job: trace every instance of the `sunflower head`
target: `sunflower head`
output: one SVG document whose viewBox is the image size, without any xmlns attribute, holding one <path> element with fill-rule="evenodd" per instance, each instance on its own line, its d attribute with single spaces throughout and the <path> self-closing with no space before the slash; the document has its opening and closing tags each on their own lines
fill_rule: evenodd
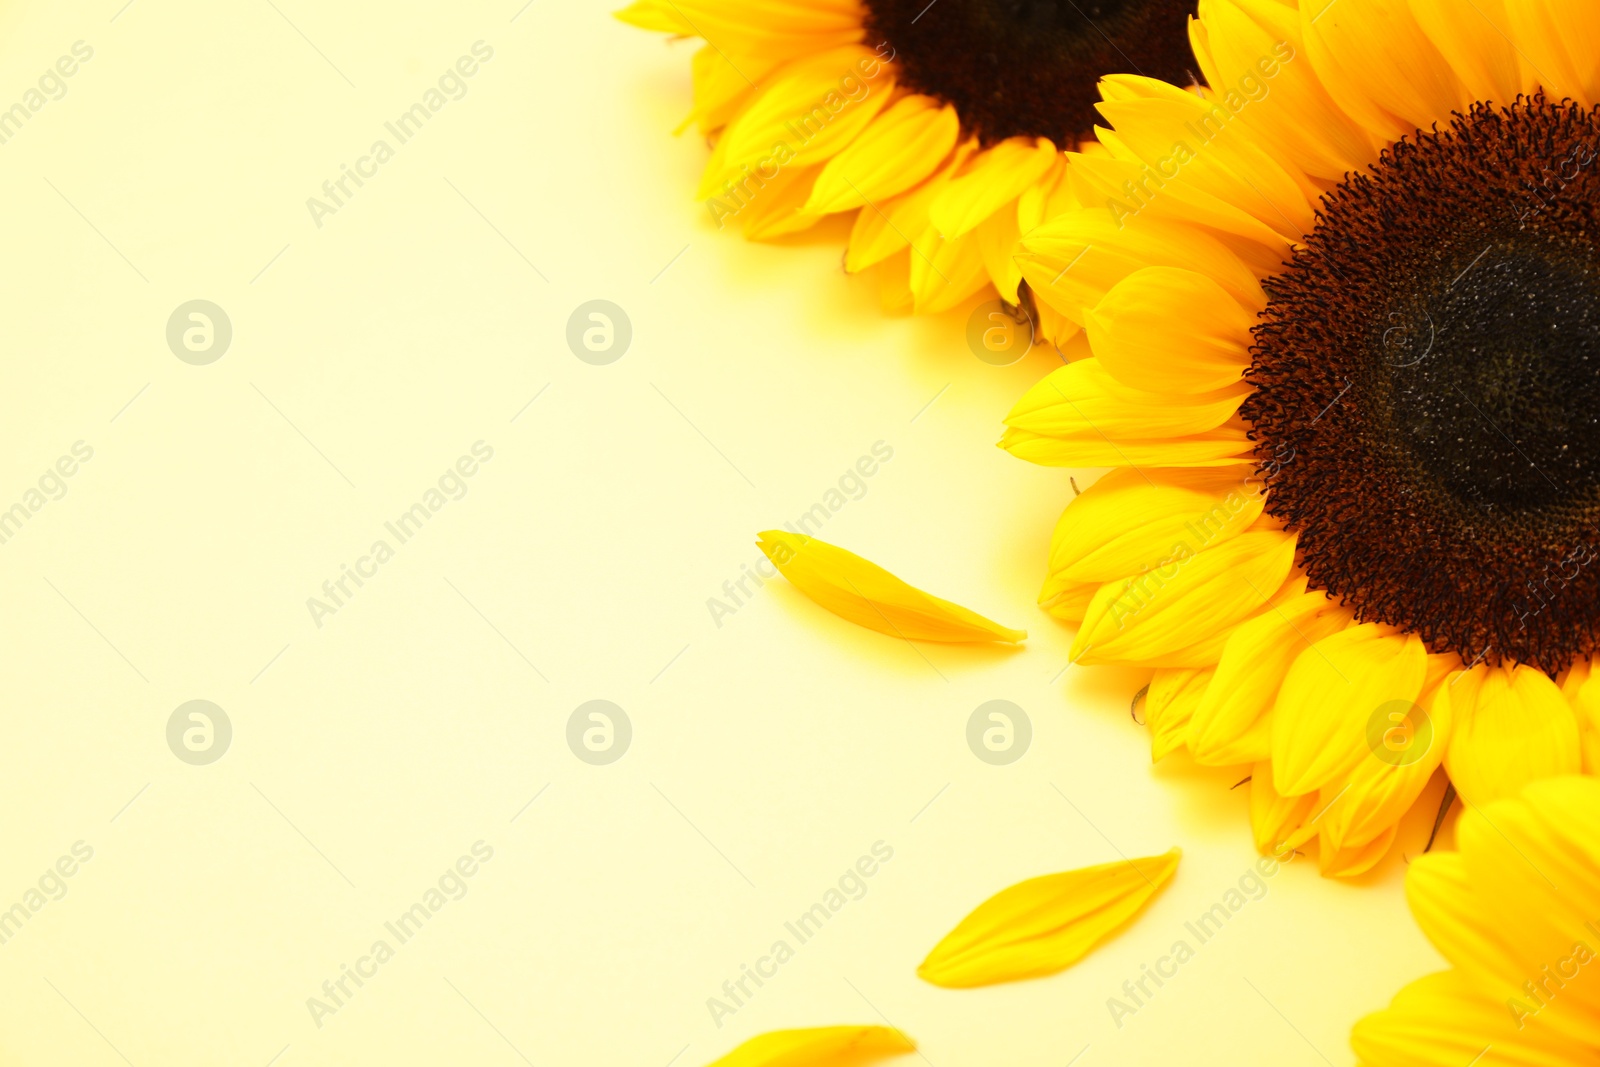
<svg viewBox="0 0 1600 1067">
<path fill-rule="evenodd" d="M 1258 845 L 1317 843 L 1326 874 L 1357 875 L 1382 858 L 1408 809 L 1451 783 L 1472 807 L 1514 794 L 1528 782 L 1594 767 L 1592 660 L 1600 646 L 1600 181 L 1600 7 L 1557 0 L 1201 0 L 1190 35 L 1204 86 L 1117 75 L 1103 81 L 1098 148 L 1068 155 L 1080 200 L 1021 239 L 1022 274 L 1042 304 L 1085 329 L 1084 357 L 1052 374 L 1013 408 L 1001 446 L 1037 463 L 1121 468 L 1072 502 L 1058 528 L 1044 604 L 1078 626 L 1076 658 L 1153 667 L 1158 753 L 1185 745 L 1200 763 L 1250 767 Z"/>
<path fill-rule="evenodd" d="M 1186 25 L 1195 0 L 638 0 L 617 16 L 643 28 L 704 39 L 694 63 L 695 107 L 689 118 L 715 143 L 698 193 L 718 229 L 736 221 L 751 239 L 771 239 L 805 230 L 829 215 L 854 215 L 845 267 L 850 273 L 879 267 L 886 308 L 942 312 L 984 291 L 1036 318 L 1034 334 L 1065 342 L 1078 328 L 1046 308 L 1035 308 L 1011 253 L 1020 234 L 1076 202 L 1077 186 L 1069 177 L 1060 151 L 1091 135 L 1096 119 L 1096 79 L 1110 71 L 1127 71 L 1189 83 L 1194 65 Z"/>
<path fill-rule="evenodd" d="M 1181 83 L 1191 81 L 1194 65 L 1185 28 L 1194 7 L 1193 0 L 935 0 L 862 0 L 868 41 L 891 45 L 907 87 L 953 105 L 967 130 L 986 146 L 1015 136 L 1048 138 L 1057 145 L 1071 145 L 1091 132 L 1099 117 L 1095 109 L 1099 77 L 1123 70 Z"/>
<path fill-rule="evenodd" d="M 1530 663 L 1554 675 L 1594 650 L 1600 615 L 1600 570 L 1588 566 L 1600 553 L 1600 175 L 1591 165 L 1600 146 L 1600 124 L 1593 110 L 1536 96 L 1503 109 L 1480 103 L 1442 130 L 1416 134 L 1386 149 L 1367 174 L 1352 177 L 1323 198 L 1317 224 L 1286 268 L 1265 283 L 1271 300 L 1253 332 L 1252 395 L 1240 406 L 1260 460 L 1294 456 L 1265 470 L 1267 512 L 1297 534 L 1301 563 L 1312 582 L 1356 608 L 1357 615 L 1419 633 L 1430 649 L 1465 659 Z"/>
</svg>

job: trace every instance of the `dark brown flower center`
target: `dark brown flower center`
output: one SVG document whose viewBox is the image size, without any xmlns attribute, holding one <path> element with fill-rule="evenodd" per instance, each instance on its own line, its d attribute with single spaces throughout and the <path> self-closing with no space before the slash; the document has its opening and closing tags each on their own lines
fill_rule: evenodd
<svg viewBox="0 0 1600 1067">
<path fill-rule="evenodd" d="M 1016 135 L 1049 137 L 1058 147 L 1069 148 L 1096 124 L 1097 80 L 1110 73 L 1141 74 L 1182 85 L 1191 82 L 1192 59 L 1187 34 L 1187 18 L 1195 12 L 1195 0 L 931 0 L 866 0 L 869 43 L 891 45 L 907 86 L 954 105 L 967 131 L 975 132 L 986 145 Z"/>
<path fill-rule="evenodd" d="M 1302 562 L 1313 583 L 1356 607 L 1359 616 L 1417 632 L 1432 649 L 1476 660 L 1524 662 L 1554 674 L 1596 649 L 1600 630 L 1600 252 L 1600 125 L 1596 112 L 1539 98 L 1503 110 L 1480 105 L 1445 128 L 1395 144 L 1367 174 L 1349 178 L 1325 198 L 1316 227 L 1284 272 L 1265 282 L 1271 301 L 1255 332 L 1250 396 L 1243 409 L 1265 471 L 1269 512 L 1298 533 Z"/>
</svg>

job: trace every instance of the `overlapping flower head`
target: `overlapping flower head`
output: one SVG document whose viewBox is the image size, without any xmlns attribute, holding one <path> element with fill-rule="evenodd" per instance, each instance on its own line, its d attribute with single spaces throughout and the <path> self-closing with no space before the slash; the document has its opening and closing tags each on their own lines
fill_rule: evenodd
<svg viewBox="0 0 1600 1067">
<path fill-rule="evenodd" d="M 1600 781 L 1585 776 L 1545 780 L 1529 785 L 1519 797 L 1498 800 L 1461 818 L 1458 852 L 1422 856 L 1407 872 L 1407 896 L 1419 925 L 1453 968 L 1406 985 L 1389 1007 L 1358 1022 L 1351 1039 L 1356 1052 L 1368 1067 L 1439 1067 L 1465 1064 L 1574 1065 L 1594 1063 L 1600 1052 L 1600 824 Z"/>
<path fill-rule="evenodd" d="M 1033 305 L 1011 253 L 1019 235 L 1073 203 L 1074 182 L 1061 153 L 1091 131 L 1098 77 L 1124 69 L 1184 83 L 1194 66 L 1184 25 L 1194 0 L 1105 0 L 1077 4 L 1035 0 L 637 0 L 618 17 L 640 27 L 705 40 L 693 61 L 695 105 L 687 121 L 716 142 L 698 194 L 719 227 L 736 221 L 750 238 L 765 239 L 805 230 L 829 215 L 854 215 L 845 268 L 853 272 L 879 266 L 886 307 L 944 311 L 987 289 L 1044 317 L 1043 330 L 1076 331 Z"/>
<path fill-rule="evenodd" d="M 1037 464 L 1114 468 L 1067 507 L 1055 534 L 1042 604 L 1077 626 L 1075 661 L 1155 667 L 1147 703 L 1157 757 L 1185 745 L 1199 763 L 1245 769 L 1258 846 L 1317 847 L 1325 874 L 1365 872 L 1391 847 L 1398 822 L 1442 770 L 1470 809 L 1516 793 L 1526 782 L 1588 768 L 1600 694 L 1590 669 L 1600 636 L 1600 194 L 1600 5 L 1574 0 L 1201 0 L 1189 36 L 1207 89 L 1122 74 L 1103 81 L 1098 152 L 1068 155 L 1068 177 L 1087 187 L 1080 202 L 1023 236 L 1017 260 L 1036 298 L 1085 333 L 1084 356 L 1047 377 L 1012 410 L 1001 446 Z"/>
</svg>

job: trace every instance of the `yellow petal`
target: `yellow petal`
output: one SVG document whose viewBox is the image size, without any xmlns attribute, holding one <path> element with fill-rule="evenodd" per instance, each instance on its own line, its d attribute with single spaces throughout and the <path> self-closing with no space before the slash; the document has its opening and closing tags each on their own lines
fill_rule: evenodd
<svg viewBox="0 0 1600 1067">
<path fill-rule="evenodd" d="M 1007 426 L 1060 437 L 1095 436 L 1134 440 L 1199 434 L 1225 424 L 1236 411 L 1247 392 L 1240 389 L 1224 390 L 1190 399 L 1188 403 L 1174 403 L 1171 397 L 1125 386 L 1114 379 L 1099 360 L 1090 357 L 1056 369 L 1028 391 L 1006 416 Z"/>
<path fill-rule="evenodd" d="M 1315 177 L 1332 183 L 1376 160 L 1377 152 L 1372 137 L 1335 104 L 1306 57 L 1297 5 L 1266 0 L 1200 0 L 1198 18 L 1190 22 L 1190 44 L 1209 86 L 1249 88 L 1254 83 L 1268 86 L 1267 98 L 1240 109 L 1234 121 L 1253 133 L 1255 141 L 1272 154 Z"/>
<path fill-rule="evenodd" d="M 1306 52 L 1312 66 L 1339 106 L 1377 136 L 1389 142 L 1449 119 L 1451 111 L 1470 102 L 1460 80 L 1414 19 L 1408 5 L 1390 0 L 1314 0 L 1299 9 Z M 1467 9 L 1458 18 L 1477 18 L 1476 14 Z"/>
<path fill-rule="evenodd" d="M 1370 757 L 1368 726 L 1375 716 L 1381 718 L 1394 708 L 1416 703 L 1427 677 L 1427 651 L 1417 636 L 1387 633 L 1375 623 L 1350 627 L 1314 643 L 1295 660 L 1278 694 L 1273 713 L 1272 752 L 1274 787 L 1284 795 L 1298 795 L 1319 789 L 1328 782 L 1351 771 L 1363 757 Z"/>
<path fill-rule="evenodd" d="M 1575 663 L 1562 681 L 1562 692 L 1574 710 L 1578 720 L 1582 753 L 1582 768 L 1585 774 L 1600 774 L 1600 674 L 1595 673 L 1591 660 L 1585 659 Z"/>
<path fill-rule="evenodd" d="M 1429 924 L 1424 929 L 1446 957 L 1474 978 L 1479 987 L 1503 996 L 1516 993 L 1529 976 L 1560 971 L 1571 975 L 1570 955 L 1576 941 L 1593 950 L 1595 916 L 1600 913 L 1600 783 L 1589 777 L 1568 776 L 1541 780 L 1526 787 L 1518 797 L 1471 808 L 1458 824 L 1458 844 L 1465 868 L 1464 886 L 1472 893 L 1471 907 L 1456 909 L 1463 922 L 1454 930 Z M 1587 980 L 1569 981 L 1539 1015 L 1539 1026 L 1565 1033 L 1591 1048 L 1600 1046 L 1600 989 Z"/>
<path fill-rule="evenodd" d="M 774 180 L 765 184 L 736 214 L 745 235 L 750 240 L 768 240 L 805 230 L 819 222 L 821 217 L 804 212 L 803 208 L 817 173 L 816 167 L 791 166 L 780 171 Z"/>
<path fill-rule="evenodd" d="M 1197 550 L 1203 544 L 1217 544 L 1245 531 L 1260 516 L 1264 502 L 1257 486 L 1247 485 L 1245 467 L 1186 470 L 1143 470 L 1123 469 L 1110 471 L 1071 502 L 1058 521 L 1050 547 L 1049 571 L 1054 580 L 1106 582 L 1140 572 L 1160 563 L 1181 539 Z"/>
<path fill-rule="evenodd" d="M 779 530 L 762 531 L 758 546 L 785 577 L 813 601 L 842 618 L 867 628 L 904 639 L 943 642 L 967 642 L 998 641 L 1018 643 L 1026 638 L 1026 631 L 1010 629 L 958 605 L 918 590 L 876 565 L 848 551 L 812 537 Z"/>
<path fill-rule="evenodd" d="M 1480 988 L 1512 993 L 1523 979 L 1516 977 L 1522 969 L 1511 943 L 1520 931 L 1505 926 L 1486 909 L 1473 888 L 1465 854 L 1436 851 L 1415 860 L 1406 874 L 1406 894 L 1409 906 L 1427 939 L 1459 970 Z M 1475 813 L 1470 809 L 1463 818 L 1464 822 Z"/>
<path fill-rule="evenodd" d="M 842 150 L 871 122 L 893 93 L 893 71 L 879 70 L 870 87 L 858 75 L 858 66 L 878 63 L 873 53 L 864 47 L 852 45 L 815 56 L 784 70 L 749 107 L 730 123 L 718 144 L 714 167 L 709 166 L 703 176 L 698 196 L 703 200 L 724 192 L 725 183 L 741 183 L 750 175 L 765 178 L 775 169 L 823 163 Z M 845 84 L 856 87 L 846 96 Z"/>
<path fill-rule="evenodd" d="M 818 178 L 806 210 L 819 215 L 861 207 L 911 189 L 939 168 L 956 146 L 961 126 L 953 108 L 921 94 L 912 94 L 892 104 L 851 144 L 829 161 Z"/>
<path fill-rule="evenodd" d="M 623 22 L 642 29 L 686 36 L 694 35 L 694 29 L 667 0 L 637 0 L 626 7 L 612 12 L 613 16 Z"/>
<path fill-rule="evenodd" d="M 974 233 L 948 239 L 941 237 L 931 222 L 912 242 L 912 256 L 910 260 L 910 281 L 917 311 L 925 313 L 937 313 L 955 307 L 988 284 L 988 277 L 980 247 Z"/>
<path fill-rule="evenodd" d="M 1240 304 L 1264 306 L 1265 296 L 1255 272 L 1227 245 L 1195 226 L 1143 213 L 1132 219 L 1118 221 L 1101 204 L 1062 212 L 1024 235 L 1017 254 L 1024 278 L 1038 297 L 1075 322 L 1083 322 L 1086 310 L 1095 306 L 1121 279 L 1147 266 L 1181 267 L 1211 277 Z"/>
<path fill-rule="evenodd" d="M 1234 416 L 1246 393 L 1242 387 L 1175 400 L 1171 396 L 1130 388 L 1115 380 L 1095 358 L 1077 360 L 1052 372 L 1029 390 L 1008 414 L 1001 446 L 1019 457 L 1050 465 L 1083 466 L 1185 466 L 1195 462 L 1237 457 L 1251 448 Z"/>
<path fill-rule="evenodd" d="M 971 235 L 978 247 L 989 279 L 1007 303 L 1018 303 L 1021 272 L 1013 257 L 1016 244 L 1020 237 L 1019 210 L 1017 202 L 1010 202 L 997 210 L 975 228 Z"/>
<path fill-rule="evenodd" d="M 738 113 L 759 90 L 752 80 L 766 77 L 782 61 L 742 55 L 736 59 L 710 45 L 705 45 L 694 54 L 690 63 L 694 90 L 694 106 L 675 131 L 680 134 L 691 125 L 696 125 L 702 134 L 708 136 L 721 129 Z M 714 152 L 707 168 L 718 165 L 719 156 Z"/>
<path fill-rule="evenodd" d="M 825 1027 L 774 1031 L 755 1036 L 713 1063 L 708 1067 L 852 1067 L 916 1050 L 914 1042 L 899 1030 L 881 1026 L 860 1025 Z"/>
<path fill-rule="evenodd" d="M 1600 97 L 1600 19 L 1594 6 L 1589 0 L 1506 0 L 1505 13 L 1520 54 L 1538 76 L 1548 94 L 1554 98 L 1570 96 L 1585 108 L 1593 106 Z"/>
<path fill-rule="evenodd" d="M 1149 686 L 1145 702 L 1146 724 L 1152 734 L 1152 762 L 1157 762 L 1184 744 L 1193 712 L 1206 692 L 1215 672 L 1213 668 L 1157 669 Z"/>
<path fill-rule="evenodd" d="M 1525 1024 L 1520 1029 L 1507 1004 L 1476 989 L 1457 971 L 1431 974 L 1402 988 L 1388 1008 L 1359 1020 L 1351 1033 L 1351 1046 L 1366 1067 L 1464 1067 L 1475 1062 L 1483 1067 L 1560 1067 L 1585 1061 L 1592 1052 L 1537 1025 Z"/>
<path fill-rule="evenodd" d="M 957 147 L 938 173 L 911 190 L 881 203 L 870 203 L 859 212 L 853 225 L 845 262 L 846 271 L 854 273 L 879 262 L 905 248 L 914 238 L 926 233 L 936 238 L 936 234 L 928 221 L 928 207 L 950 175 L 976 147 L 975 142 L 967 142 Z M 919 248 L 913 255 L 926 255 L 926 249 Z"/>
<path fill-rule="evenodd" d="M 1316 793 L 1287 798 L 1276 792 L 1272 784 L 1272 769 L 1267 761 L 1254 765 L 1250 782 L 1250 816 L 1255 847 L 1261 854 L 1282 857 L 1311 835 L 1302 829 L 1307 820 L 1313 815 L 1317 798 Z"/>
<path fill-rule="evenodd" d="M 1188 740 L 1197 762 L 1216 767 L 1264 761 L 1270 756 L 1270 715 L 1283 681 L 1297 656 L 1313 643 L 1347 627 L 1352 613 L 1336 604 L 1323 591 L 1306 592 L 1304 577 L 1290 582 L 1295 588 L 1271 609 L 1241 624 L 1226 640 L 1217 668 L 1216 679 L 1195 711 Z"/>
<path fill-rule="evenodd" d="M 967 233 L 1005 204 L 1018 198 L 1022 192 L 1049 172 L 1057 157 L 1056 146 L 1046 138 L 1015 137 L 1001 142 L 974 155 L 934 202 L 930 210 L 930 219 L 945 238 L 955 238 Z"/>
<path fill-rule="evenodd" d="M 1116 157 L 1137 161 L 1152 171 L 1145 187 L 1155 186 L 1151 193 L 1127 199 L 1130 208 L 1141 209 L 1145 195 L 1157 200 L 1177 184 L 1191 187 L 1247 213 L 1280 236 L 1273 244 L 1282 249 L 1286 240 L 1295 240 L 1312 228 L 1313 210 L 1306 187 L 1234 124 L 1234 114 L 1254 105 L 1234 89 L 1203 96 L 1154 79 L 1117 74 L 1104 79 L 1101 90 L 1107 99 L 1097 108 L 1116 129 L 1115 137 L 1099 136 Z"/>
<path fill-rule="evenodd" d="M 681 18 L 694 27 L 694 32 L 723 48 L 759 43 L 765 45 L 787 45 L 807 51 L 818 51 L 834 42 L 841 43 L 860 39 L 863 34 L 861 10 L 857 0 L 677 0 L 672 1 Z"/>
<path fill-rule="evenodd" d="M 1433 44 L 1447 59 L 1473 100 L 1491 101 L 1502 106 L 1515 100 L 1519 93 L 1532 93 L 1538 82 L 1533 70 L 1523 71 L 1506 17 L 1504 0 L 1474 0 L 1474 12 L 1463 11 L 1455 0 L 1411 0 L 1412 15 Z"/>
<path fill-rule="evenodd" d="M 1291 243 L 1251 214 L 1181 180 L 1167 183 L 1157 192 L 1132 196 L 1128 190 L 1148 180 L 1148 167 L 1124 151 L 1118 156 L 1090 155 L 1082 145 L 1079 152 L 1069 157 L 1070 177 L 1078 199 L 1066 209 L 1103 205 L 1103 213 L 1119 230 L 1135 217 L 1208 228 L 1242 259 L 1270 274 L 1272 265 L 1288 259 Z M 1101 129 L 1100 136 L 1116 140 L 1111 131 Z"/>
<path fill-rule="evenodd" d="M 1396 825 L 1423 793 L 1441 763 L 1451 733 L 1450 704 L 1424 699 L 1411 706 L 1392 706 L 1381 726 L 1382 735 L 1370 751 L 1343 780 L 1335 779 L 1320 790 L 1324 807 L 1320 828 L 1335 849 L 1362 847 Z M 1429 706 L 1435 708 L 1431 714 L 1423 710 Z"/>
<path fill-rule="evenodd" d="M 1069 168 L 1068 157 L 1065 153 L 1059 153 L 1055 158 L 1049 171 L 1029 185 L 1018 197 L 1018 224 L 1021 232 L 1026 233 L 1072 204 L 1073 200 L 1067 177 Z"/>
<path fill-rule="evenodd" d="M 1576 715 L 1553 681 L 1536 669 L 1519 665 L 1492 667 L 1482 664 L 1452 676 L 1440 690 L 1440 701 L 1447 701 L 1454 712 L 1455 726 L 1445 757 L 1446 768 L 1459 793 L 1468 804 L 1479 805 L 1516 794 L 1527 782 L 1580 771 L 1581 757 Z"/>
<path fill-rule="evenodd" d="M 1055 618 L 1072 623 L 1081 623 L 1087 609 L 1100 587 L 1099 582 L 1078 582 L 1052 575 L 1046 579 L 1038 600 L 1038 605 Z"/>
<path fill-rule="evenodd" d="M 880 305 L 886 314 L 909 314 L 913 309 L 914 299 L 909 282 L 909 249 L 903 247 L 900 251 L 881 261 L 877 266 L 879 281 Z"/>
<path fill-rule="evenodd" d="M 1205 666 L 1214 664 L 1233 627 L 1262 610 L 1283 585 L 1293 564 L 1295 541 L 1291 535 L 1273 531 L 1253 531 L 1197 552 L 1180 545 L 1147 573 L 1103 586 L 1089 608 L 1070 652 L 1074 662 L 1170 666 Z"/>
<path fill-rule="evenodd" d="M 929 983 L 950 988 L 967 988 L 1057 973 L 1081 959 L 1097 944 L 1126 924 L 1176 873 L 1182 851 L 1176 848 L 1163 855 L 1126 860 L 1030 879 L 999 892 L 974 909 L 930 952 L 917 971 Z"/>
<path fill-rule="evenodd" d="M 1251 330 L 1255 317 L 1208 277 L 1174 267 L 1151 267 L 1140 270 L 1119 282 L 1086 316 L 1085 327 L 1094 351 L 1108 373 L 1125 386 L 1158 393 L 1196 394 L 1223 389 L 1237 383 L 1250 363 Z"/>
<path fill-rule="evenodd" d="M 1319 868 L 1323 876 L 1337 878 L 1354 877 L 1367 872 L 1381 860 L 1392 844 L 1398 829 L 1398 825 L 1388 825 L 1373 840 L 1358 845 L 1338 846 L 1326 831 L 1319 833 Z"/>
</svg>

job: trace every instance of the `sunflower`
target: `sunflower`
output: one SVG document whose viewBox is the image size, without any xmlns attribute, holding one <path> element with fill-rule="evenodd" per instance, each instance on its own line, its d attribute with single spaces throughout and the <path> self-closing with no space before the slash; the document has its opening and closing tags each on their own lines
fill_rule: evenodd
<svg viewBox="0 0 1600 1067">
<path fill-rule="evenodd" d="M 1540 1065 L 1544 1067 L 1591 1064 L 1600 1058 L 1600 780 L 1569 776 L 1530 784 L 1519 797 L 1498 800 L 1464 816 L 1459 825 L 1459 852 L 1422 856 L 1408 870 L 1406 884 L 1410 906 L 1422 929 L 1454 969 L 1426 976 L 1402 989 L 1389 1007 L 1358 1022 L 1351 1037 L 1354 1050 L 1368 1067 Z"/>
<path fill-rule="evenodd" d="M 851 273 L 879 266 L 884 305 L 893 310 L 946 311 L 987 288 L 1012 305 L 1030 303 L 1012 252 L 1019 235 L 1072 203 L 1074 186 L 1061 152 L 1092 130 L 1098 76 L 1121 69 L 1184 82 L 1193 63 L 1184 26 L 1195 0 L 871 0 L 638 0 L 616 16 L 638 27 L 705 40 L 693 60 L 695 104 L 686 122 L 716 141 L 698 193 L 719 228 L 735 220 L 752 240 L 804 231 L 828 215 L 854 214 L 845 265 Z M 1064 341 L 1077 326 L 1047 319 L 1050 336 Z"/>
<path fill-rule="evenodd" d="M 1325 874 L 1356 875 L 1376 864 L 1431 781 L 1472 807 L 1512 795 L 1533 779 L 1593 769 L 1594 657 L 1600 642 L 1600 295 L 1600 5 L 1583 0 L 1201 0 L 1189 32 L 1205 88 L 1119 74 L 1102 82 L 1100 152 L 1069 154 L 1068 171 L 1095 191 L 1023 237 L 1016 258 L 1036 298 L 1085 330 L 1084 356 L 1047 376 L 1010 413 L 1001 447 L 1038 464 L 1114 468 L 1067 506 L 1055 533 L 1041 604 L 1077 626 L 1073 661 L 1154 667 L 1146 702 L 1156 758 L 1185 746 L 1201 764 L 1244 768 L 1259 847 L 1316 845 Z"/>
</svg>

